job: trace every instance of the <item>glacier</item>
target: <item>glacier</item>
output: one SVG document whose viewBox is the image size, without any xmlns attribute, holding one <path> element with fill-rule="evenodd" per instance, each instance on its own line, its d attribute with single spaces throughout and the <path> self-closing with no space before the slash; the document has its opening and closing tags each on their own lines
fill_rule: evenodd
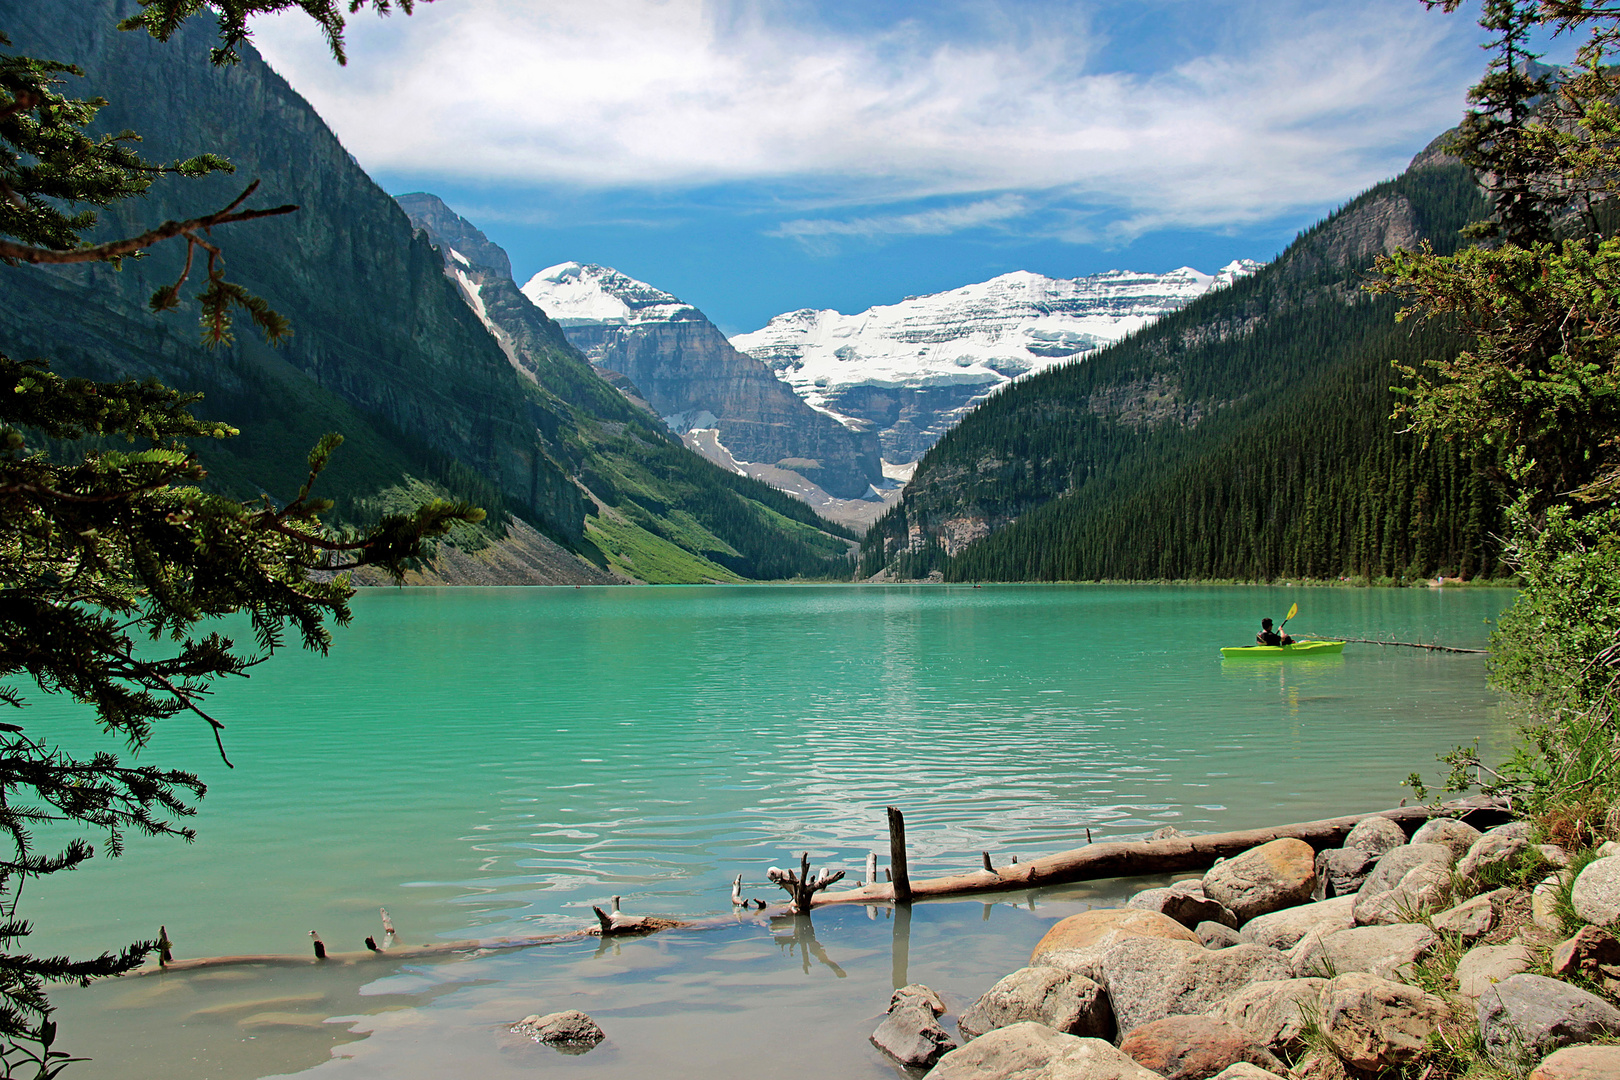
<svg viewBox="0 0 1620 1080">
<path fill-rule="evenodd" d="M 915 297 L 848 315 L 829 309 L 804 309 L 775 316 L 761 329 L 732 337 L 733 346 L 770 367 L 812 406 L 851 424 L 876 425 L 886 463 L 915 462 L 964 412 L 1009 382 L 1075 359 L 1122 338 L 1203 295 L 1258 270 L 1262 263 L 1237 259 L 1212 275 L 1186 267 L 1159 274 L 1118 270 L 1066 280 L 1021 270 L 941 293 Z"/>
</svg>

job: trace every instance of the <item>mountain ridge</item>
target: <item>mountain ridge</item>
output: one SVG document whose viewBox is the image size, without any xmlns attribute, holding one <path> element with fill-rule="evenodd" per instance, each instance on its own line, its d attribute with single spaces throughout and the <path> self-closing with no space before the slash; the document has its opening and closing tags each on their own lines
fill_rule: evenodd
<svg viewBox="0 0 1620 1080">
<path fill-rule="evenodd" d="M 938 571 L 951 580 L 1272 579 L 1280 576 L 1355 577 L 1370 580 L 1495 573 L 1499 501 L 1467 459 L 1445 446 L 1424 447 L 1391 425 L 1391 360 L 1437 355 L 1459 344 L 1434 328 L 1397 328 L 1394 299 L 1370 297 L 1361 286 L 1374 256 L 1427 239 L 1443 252 L 1459 245 L 1458 229 L 1488 209 L 1471 175 L 1451 158 L 1422 153 L 1413 169 L 1364 193 L 1304 232 L 1266 269 L 1201 298 L 1082 363 L 1059 365 L 1007 388 L 965 418 L 925 455 L 899 503 L 864 539 L 861 574 L 908 577 Z"/>
<path fill-rule="evenodd" d="M 1235 260 L 1213 276 L 1185 267 L 1158 275 L 1116 270 L 1078 278 L 1053 278 L 1027 271 L 1016 271 L 937 293 L 911 297 L 848 315 L 829 309 L 803 309 L 778 315 L 760 329 L 733 337 L 734 346 L 765 363 L 815 407 L 851 422 L 876 427 L 888 465 L 912 464 L 970 409 L 1014 381 L 1086 355 L 1150 324 L 1212 289 L 1222 288 L 1259 268 L 1258 262 Z"/>
</svg>

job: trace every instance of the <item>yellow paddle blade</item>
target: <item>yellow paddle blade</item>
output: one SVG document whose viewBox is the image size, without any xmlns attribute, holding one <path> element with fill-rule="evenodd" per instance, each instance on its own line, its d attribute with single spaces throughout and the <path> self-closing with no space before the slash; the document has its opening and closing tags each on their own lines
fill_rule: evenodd
<svg viewBox="0 0 1620 1080">
<path fill-rule="evenodd" d="M 1298 613 L 1298 606 L 1296 602 L 1290 608 L 1285 618 L 1285 622 L 1293 618 Z"/>
</svg>

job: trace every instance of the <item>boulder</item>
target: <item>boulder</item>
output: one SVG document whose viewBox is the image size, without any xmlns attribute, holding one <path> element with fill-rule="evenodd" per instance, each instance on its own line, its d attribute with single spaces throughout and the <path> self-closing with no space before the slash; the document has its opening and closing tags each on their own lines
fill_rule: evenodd
<svg viewBox="0 0 1620 1080">
<path fill-rule="evenodd" d="M 1358 892 L 1355 907 L 1355 921 L 1361 925 L 1402 922 L 1412 913 L 1438 900 L 1441 890 L 1449 885 L 1450 868 L 1454 861 L 1451 849 L 1442 844 L 1414 844 L 1394 849 L 1382 856 Z"/>
<path fill-rule="evenodd" d="M 1145 1068 L 1170 1080 L 1207 1080 L 1237 1062 L 1245 1062 L 1273 1072 L 1285 1072 L 1286 1066 L 1244 1031 L 1233 1024 L 1206 1016 L 1176 1015 L 1145 1024 L 1130 1031 L 1120 1043 L 1120 1049 Z"/>
<path fill-rule="evenodd" d="M 1375 815 L 1367 818 L 1356 824 L 1346 837 L 1343 847 L 1360 849 L 1377 858 L 1393 849 L 1408 844 L 1407 836 L 1403 829 L 1390 818 Z"/>
<path fill-rule="evenodd" d="M 995 1029 L 1026 1021 L 1033 1021 L 1057 1031 L 1079 1036 L 1112 1040 L 1115 1033 L 1114 1020 L 1106 991 L 1092 979 L 1053 967 L 1025 967 L 1001 979 L 964 1012 L 957 1023 L 965 1039 L 971 1040 Z"/>
<path fill-rule="evenodd" d="M 1563 847 L 1553 844 L 1540 844 L 1535 847 L 1546 862 L 1555 867 L 1564 868 L 1569 865 L 1570 859 L 1567 851 Z"/>
<path fill-rule="evenodd" d="M 1368 926 L 1339 930 L 1329 933 L 1310 932 L 1288 955 L 1295 975 L 1301 977 L 1318 976 L 1331 977 L 1348 973 L 1369 973 L 1385 979 L 1398 979 L 1410 976 L 1413 963 L 1433 950 L 1440 943 L 1437 935 L 1426 926 L 1419 924 L 1397 924 L 1386 926 Z"/>
<path fill-rule="evenodd" d="M 579 1010 L 567 1010 L 544 1014 L 534 1014 L 527 1016 L 511 1029 L 513 1033 L 521 1034 L 540 1042 L 570 1045 L 587 1048 L 593 1047 L 605 1038 L 605 1034 L 592 1018 Z"/>
<path fill-rule="evenodd" d="M 1484 836 L 1513 837 L 1529 840 L 1535 832 L 1531 822 L 1521 819 L 1485 830 Z"/>
<path fill-rule="evenodd" d="M 936 1016 L 924 999 L 914 998 L 894 1007 L 870 1037 L 873 1044 L 900 1064 L 915 1068 L 928 1068 L 958 1045 L 938 1023 Z"/>
<path fill-rule="evenodd" d="M 1427 822 L 1413 834 L 1410 844 L 1437 843 L 1448 847 L 1452 852 L 1454 860 L 1461 859 L 1483 835 L 1480 830 L 1455 819 L 1445 818 L 1436 818 Z"/>
<path fill-rule="evenodd" d="M 1162 1080 L 1108 1042 L 1061 1033 L 1034 1022 L 1022 1022 L 992 1031 L 943 1056 L 928 1075 L 929 1080 Z"/>
<path fill-rule="evenodd" d="M 1503 889 L 1479 895 L 1433 917 L 1429 923 L 1437 932 L 1454 933 L 1467 941 L 1484 936 L 1494 927 L 1509 898 L 1509 890 Z"/>
<path fill-rule="evenodd" d="M 1613 1080 L 1620 1075 L 1620 1045 L 1578 1045 L 1558 1050 L 1544 1058 L 1529 1075 L 1528 1080 Z"/>
<path fill-rule="evenodd" d="M 1360 971 L 1334 977 L 1323 989 L 1319 1003 L 1319 1026 L 1342 1059 L 1361 1070 L 1379 1071 L 1403 1064 L 1419 1054 L 1448 1011 L 1444 1001 L 1419 989 Z"/>
<path fill-rule="evenodd" d="M 1456 966 L 1455 973 L 1460 996 L 1475 1000 L 1490 986 L 1529 969 L 1534 957 L 1523 944 L 1515 939 L 1505 944 L 1497 946 L 1478 946 L 1463 955 Z"/>
<path fill-rule="evenodd" d="M 1532 921 L 1538 926 L 1558 933 L 1563 933 L 1563 921 L 1557 910 L 1557 903 L 1562 881 L 1557 873 L 1545 878 L 1533 888 L 1531 898 L 1531 909 Z"/>
<path fill-rule="evenodd" d="M 1612 933 L 1600 927 L 1588 925 L 1584 927 L 1573 937 L 1555 946 L 1550 957 L 1551 970 L 1555 976 L 1566 979 L 1579 976 L 1589 980 L 1611 994 L 1620 989 L 1620 942 Z"/>
<path fill-rule="evenodd" d="M 1443 845 L 1435 844 L 1409 845 L 1392 849 L 1379 857 L 1371 874 L 1358 892 L 1364 896 L 1394 889 L 1411 869 L 1423 865 L 1433 865 L 1448 869 L 1456 861 L 1450 849 Z"/>
<path fill-rule="evenodd" d="M 1576 913 L 1587 922 L 1600 926 L 1610 926 L 1620 920 L 1620 855 L 1610 855 L 1593 861 L 1583 868 L 1575 880 L 1571 893 L 1571 903 Z"/>
<path fill-rule="evenodd" d="M 1282 1075 L 1259 1067 L 1247 1062 L 1236 1062 L 1216 1075 L 1212 1080 L 1285 1080 Z"/>
<path fill-rule="evenodd" d="M 1215 922 L 1201 922 L 1193 930 L 1206 948 L 1215 949 L 1225 948 L 1245 942 L 1238 932 L 1223 924 Z"/>
<path fill-rule="evenodd" d="M 1193 880 L 1168 887 L 1145 890 L 1134 895 L 1127 901 L 1127 907 L 1161 912 L 1188 928 L 1196 927 L 1200 922 L 1211 921 L 1235 928 L 1239 925 L 1236 916 L 1222 904 L 1204 895 L 1201 881 Z"/>
<path fill-rule="evenodd" d="M 1604 1036 L 1620 1035 L 1620 1011 L 1600 998 L 1563 981 L 1522 972 L 1484 989 L 1475 1006 L 1486 1051 L 1503 1062 L 1528 1064 L 1566 1046 L 1593 1041 Z"/>
<path fill-rule="evenodd" d="M 1353 926 L 1353 912 L 1355 897 L 1351 895 L 1283 909 L 1254 919 L 1244 925 L 1240 932 L 1244 940 L 1272 948 L 1286 951 L 1295 945 L 1312 930 L 1329 931 Z"/>
<path fill-rule="evenodd" d="M 1313 897 L 1318 900 L 1355 893 L 1365 881 L 1376 861 L 1375 855 L 1361 849 L 1360 848 L 1327 849 L 1317 852 L 1315 864 L 1316 884 L 1313 890 Z"/>
<path fill-rule="evenodd" d="M 912 983 L 895 990 L 892 995 L 887 1011 L 891 1013 L 897 1009 L 909 1004 L 920 1004 L 926 1007 L 936 1016 L 944 1015 L 948 1009 L 940 995 L 924 984 Z"/>
<path fill-rule="evenodd" d="M 1236 916 L 1240 925 L 1257 916 L 1309 901 L 1315 882 L 1315 852 L 1307 842 L 1293 838 L 1282 838 L 1257 847 L 1211 868 L 1203 877 L 1205 895 L 1222 904 Z"/>
<path fill-rule="evenodd" d="M 1160 912 L 1128 908 L 1091 910 L 1070 916 L 1054 924 L 1035 946 L 1029 961 L 1030 966 L 1054 966 L 1085 976 L 1099 982 L 1103 955 L 1113 945 L 1124 940 L 1139 938 L 1201 943 L 1193 932 Z"/>
<path fill-rule="evenodd" d="M 1141 1025 L 1167 1016 L 1205 1014 L 1240 988 L 1257 981 L 1286 979 L 1291 975 L 1285 958 L 1272 950 L 1249 943 L 1215 951 L 1180 941 L 1145 938 L 1126 938 L 1114 944 L 1105 954 L 1101 981 L 1108 991 L 1118 1030 L 1126 1033 Z"/>
<path fill-rule="evenodd" d="M 1490 830 L 1474 843 L 1458 863 L 1458 872 L 1467 879 L 1475 879 L 1484 871 L 1492 867 L 1514 862 L 1531 846 L 1528 837 L 1517 833 L 1504 833 L 1499 830 Z"/>
<path fill-rule="evenodd" d="M 1257 982 L 1243 988 L 1213 1009 L 1210 1015 L 1237 1025 L 1273 1052 L 1293 1057 L 1303 1052 L 1306 1044 L 1304 1034 L 1308 1021 L 1314 1021 L 1322 989 L 1328 981 L 1320 978 L 1297 979 Z"/>
</svg>

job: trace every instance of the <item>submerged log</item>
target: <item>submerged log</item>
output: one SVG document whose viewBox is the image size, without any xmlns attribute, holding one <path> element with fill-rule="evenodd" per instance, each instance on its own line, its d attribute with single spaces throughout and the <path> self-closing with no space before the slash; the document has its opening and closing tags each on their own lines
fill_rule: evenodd
<svg viewBox="0 0 1620 1080">
<path fill-rule="evenodd" d="M 1308 841 L 1316 850 L 1340 846 L 1356 823 L 1376 815 L 1390 818 L 1408 830 L 1434 816 L 1469 818 L 1483 825 L 1510 818 L 1504 806 L 1485 800 L 1466 800 L 1438 808 L 1416 806 L 1272 827 L 1197 836 L 1183 836 L 1154 841 L 1099 842 L 1080 848 L 996 869 L 909 882 L 908 899 L 899 899 L 896 886 L 877 883 L 856 889 L 824 893 L 812 899 L 815 906 L 844 903 L 900 902 L 1030 888 L 1115 877 L 1133 877 L 1206 869 L 1222 858 L 1229 858 L 1275 839 L 1292 838 Z"/>
<path fill-rule="evenodd" d="M 1442 645 L 1381 639 L 1335 638 L 1350 643 L 1360 643 L 1390 646 L 1408 647 L 1459 654 L 1487 654 L 1488 650 L 1482 649 L 1442 646 Z"/>
</svg>

